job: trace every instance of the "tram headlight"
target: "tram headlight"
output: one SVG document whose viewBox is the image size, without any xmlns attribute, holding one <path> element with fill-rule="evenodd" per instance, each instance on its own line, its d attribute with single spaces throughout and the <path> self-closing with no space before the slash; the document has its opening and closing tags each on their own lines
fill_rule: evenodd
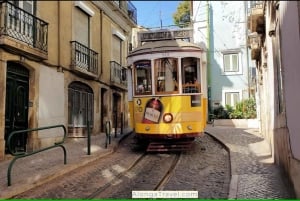
<svg viewBox="0 0 300 201">
<path fill-rule="evenodd" d="M 173 118 L 173 115 L 170 113 L 165 113 L 163 116 L 163 120 L 165 123 L 169 123 L 172 122 Z"/>
</svg>

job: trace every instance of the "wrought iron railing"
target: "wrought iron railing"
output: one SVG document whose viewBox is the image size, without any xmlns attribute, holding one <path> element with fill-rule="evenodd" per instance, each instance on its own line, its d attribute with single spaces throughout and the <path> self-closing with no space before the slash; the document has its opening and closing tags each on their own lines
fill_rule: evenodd
<svg viewBox="0 0 300 201">
<path fill-rule="evenodd" d="M 117 4 L 117 8 L 118 7 L 126 13 L 127 13 L 128 16 L 136 25 L 137 21 L 137 10 L 135 6 L 130 2 L 132 1 L 127 1 L 115 0 L 117 1 L 113 1 L 116 6 Z"/>
<path fill-rule="evenodd" d="M 25 11 L 9 2 L 0 2 L 0 35 L 6 35 L 29 45 L 32 47 L 37 48 L 45 52 L 49 51 L 48 50 L 48 23 L 44 21 Z"/>
<path fill-rule="evenodd" d="M 127 72 L 125 67 L 123 67 L 118 63 L 114 61 L 110 61 L 111 71 L 111 82 L 114 84 L 120 85 L 124 88 L 127 88 L 127 76 L 126 72 Z"/>
<path fill-rule="evenodd" d="M 78 68 L 82 71 L 86 71 L 92 73 L 96 75 L 98 72 L 98 53 L 92 50 L 80 43 L 76 41 L 71 41 L 72 50 L 71 61 L 72 59 L 71 64 L 72 66 Z"/>
<path fill-rule="evenodd" d="M 127 1 L 127 10 L 129 18 L 136 24 L 137 24 L 137 10 L 135 6 L 130 2 L 132 1 Z"/>
</svg>

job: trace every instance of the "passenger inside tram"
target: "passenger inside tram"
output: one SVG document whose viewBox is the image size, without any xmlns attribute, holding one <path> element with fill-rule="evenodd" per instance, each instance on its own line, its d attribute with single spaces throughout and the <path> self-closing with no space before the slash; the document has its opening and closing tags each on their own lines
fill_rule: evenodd
<svg viewBox="0 0 300 201">
<path fill-rule="evenodd" d="M 201 77 L 200 76 L 198 71 L 197 70 L 197 59 L 195 58 L 183 58 L 182 60 L 183 68 L 182 66 L 183 78 L 183 83 L 186 83 L 184 84 L 183 85 L 183 93 L 197 93 L 201 92 L 201 86 L 197 78 Z"/>
</svg>

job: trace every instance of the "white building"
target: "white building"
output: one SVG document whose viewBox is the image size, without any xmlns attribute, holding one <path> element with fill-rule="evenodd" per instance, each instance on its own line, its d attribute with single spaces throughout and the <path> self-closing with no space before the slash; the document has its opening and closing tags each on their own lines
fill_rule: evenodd
<svg viewBox="0 0 300 201">
<path fill-rule="evenodd" d="M 249 51 L 248 51 L 246 38 L 247 32 L 247 3 L 243 1 L 193 1 L 192 6 L 192 19 L 194 31 L 194 43 L 198 44 L 203 47 L 207 48 L 208 71 L 209 109 L 211 110 L 221 105 L 224 107 L 228 105 L 234 106 L 237 102 L 249 98 L 250 94 L 253 94 L 253 90 L 251 85 L 252 75 L 256 76 L 247 69 L 255 70 L 255 65 L 249 66 Z"/>
<path fill-rule="evenodd" d="M 287 173 L 295 191 L 297 199 L 300 197 L 300 148 L 298 144 L 300 141 L 300 125 L 298 121 L 300 110 L 299 106 L 300 100 L 300 94 L 298 88 L 300 85 L 300 70 L 299 66 L 300 60 L 299 54 L 300 50 L 300 3 L 297 1 L 260 1 L 259 4 L 252 4 L 251 13 L 249 20 L 249 29 L 254 37 L 250 37 L 252 59 L 256 61 L 258 72 L 258 90 L 260 97 L 261 132 L 270 145 L 275 163 L 282 167 L 285 172 Z"/>
</svg>

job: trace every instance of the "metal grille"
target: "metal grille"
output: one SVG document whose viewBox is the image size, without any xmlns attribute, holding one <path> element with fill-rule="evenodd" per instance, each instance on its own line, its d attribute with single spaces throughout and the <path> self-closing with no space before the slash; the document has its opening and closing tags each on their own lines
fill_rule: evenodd
<svg viewBox="0 0 300 201">
<path fill-rule="evenodd" d="M 90 72 L 94 74 L 97 74 L 98 72 L 98 53 L 92 50 L 78 42 L 74 41 L 71 41 L 72 49 L 72 66 L 77 67 L 84 71 Z"/>
<path fill-rule="evenodd" d="M 135 6 L 130 2 L 132 1 L 112 1 L 116 6 L 124 12 L 127 12 L 128 17 L 136 24 L 137 24 L 137 10 Z"/>
<path fill-rule="evenodd" d="M 127 87 L 127 76 L 126 72 L 127 72 L 125 67 L 123 67 L 118 63 L 114 61 L 112 61 L 110 62 L 111 68 L 111 82 L 114 83 L 119 84 L 125 87 Z"/>
<path fill-rule="evenodd" d="M 12 4 L 8 2 L 0 2 L 0 35 L 7 35 L 13 38 L 23 42 L 35 48 L 37 48 L 45 52 L 49 51 L 48 50 L 48 23 L 19 8 Z"/>
<path fill-rule="evenodd" d="M 133 4 L 129 1 L 128 0 L 127 5 L 128 15 L 131 20 L 134 21 L 135 25 L 137 22 L 137 10 Z"/>
</svg>

